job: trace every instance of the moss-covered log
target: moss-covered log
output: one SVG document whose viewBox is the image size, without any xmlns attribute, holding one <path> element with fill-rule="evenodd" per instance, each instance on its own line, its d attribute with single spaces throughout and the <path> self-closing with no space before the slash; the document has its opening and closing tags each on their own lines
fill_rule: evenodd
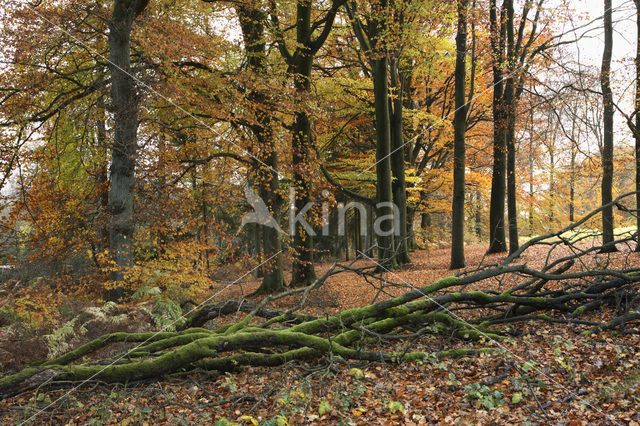
<svg viewBox="0 0 640 426">
<path fill-rule="evenodd" d="M 286 320 L 297 323 L 314 319 L 316 318 L 309 315 L 293 314 L 295 313 L 287 314 L 281 311 L 263 306 L 259 306 L 252 302 L 247 300 L 232 300 L 206 305 L 189 316 L 182 328 L 187 328 L 200 327 L 213 319 L 223 316 L 243 312 L 267 319 L 272 319 L 277 318 L 281 320 Z"/>
</svg>

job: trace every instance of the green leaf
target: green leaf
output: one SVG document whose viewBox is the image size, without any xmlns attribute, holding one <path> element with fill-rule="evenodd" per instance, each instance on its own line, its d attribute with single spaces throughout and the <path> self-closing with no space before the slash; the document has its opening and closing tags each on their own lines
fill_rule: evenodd
<svg viewBox="0 0 640 426">
<path fill-rule="evenodd" d="M 360 378 L 364 377 L 364 374 L 362 370 L 357 368 L 351 368 L 348 373 L 350 375 L 356 378 Z"/>
<path fill-rule="evenodd" d="M 161 293 L 161 289 L 160 288 L 156 286 L 152 287 L 148 286 L 142 286 L 136 290 L 132 296 L 133 299 L 138 299 L 146 295 L 156 295 Z"/>
<path fill-rule="evenodd" d="M 259 422 L 258 420 L 251 416 L 247 415 L 242 415 L 238 420 L 242 421 L 249 422 L 255 426 L 258 426 Z"/>
<path fill-rule="evenodd" d="M 320 415 L 324 415 L 326 413 L 331 410 L 331 406 L 329 402 L 325 400 L 320 403 L 318 408 L 318 412 Z"/>
<path fill-rule="evenodd" d="M 517 392 L 512 395 L 511 402 L 513 404 L 517 404 L 522 401 L 523 397 L 522 393 L 518 392 Z"/>
<path fill-rule="evenodd" d="M 490 410 L 494 408 L 495 405 L 493 399 L 489 397 L 485 397 L 482 399 L 482 403 L 484 407 Z"/>
<path fill-rule="evenodd" d="M 404 413 L 405 409 L 402 403 L 397 401 L 390 401 L 388 404 L 388 408 L 390 413 L 399 412 Z"/>
</svg>

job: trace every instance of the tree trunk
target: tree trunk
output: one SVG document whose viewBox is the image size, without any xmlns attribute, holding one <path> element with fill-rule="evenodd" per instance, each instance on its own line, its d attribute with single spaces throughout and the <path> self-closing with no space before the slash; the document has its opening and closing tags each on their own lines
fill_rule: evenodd
<svg viewBox="0 0 640 426">
<path fill-rule="evenodd" d="M 271 215 L 278 223 L 282 200 L 279 193 L 278 164 L 277 152 L 271 119 L 269 112 L 257 106 L 256 111 L 256 124 L 251 126 L 251 130 L 257 140 L 259 148 L 258 155 L 259 161 L 254 165 L 255 181 L 259 195 L 269 209 Z M 242 31 L 249 68 L 259 75 L 266 75 L 267 71 L 265 61 L 267 52 L 264 33 L 266 14 L 256 7 L 237 6 L 236 10 Z M 285 289 L 283 270 L 282 245 L 278 229 L 269 226 L 257 225 L 261 228 L 263 263 L 260 268 L 262 279 L 261 285 L 256 292 L 260 294 L 265 294 L 279 292 Z M 264 103 L 268 95 L 260 90 L 252 90 L 247 96 L 250 101 L 260 105 Z"/>
<path fill-rule="evenodd" d="M 574 142 L 575 128 L 576 121 L 574 118 L 572 125 L 572 137 L 570 155 L 570 167 L 569 188 L 570 192 L 569 209 L 569 222 L 571 223 L 575 221 L 575 194 L 576 172 L 576 160 L 577 154 L 576 143 Z"/>
<path fill-rule="evenodd" d="M 508 122 L 509 128 L 506 134 L 507 156 L 507 197 L 508 219 L 509 243 L 509 254 L 513 253 L 518 250 L 519 246 L 518 225 L 517 197 L 516 166 L 515 137 L 515 111 L 510 111 Z"/>
<path fill-rule="evenodd" d="M 255 259 L 263 259 L 263 247 L 262 228 L 258 223 L 253 223 L 247 225 L 251 238 L 250 243 L 252 246 L 249 252 L 253 255 Z M 259 266 L 254 269 L 254 271 L 252 275 L 256 278 L 263 278 L 263 272 L 262 267 Z"/>
<path fill-rule="evenodd" d="M 529 134 L 530 138 L 529 142 L 528 159 L 529 195 L 528 223 L 529 225 L 529 237 L 533 237 L 534 227 L 534 145 L 533 136 L 534 126 L 533 113 L 533 109 L 531 109 L 530 116 L 530 125 L 531 125 Z"/>
<path fill-rule="evenodd" d="M 362 244 L 363 244 L 362 240 L 361 229 L 361 222 L 365 219 L 361 216 L 359 208 L 354 211 L 354 221 L 353 225 L 354 241 L 354 252 L 356 257 L 362 252 L 363 248 Z"/>
<path fill-rule="evenodd" d="M 552 135 L 552 141 L 550 141 L 549 154 L 549 220 L 549 226 L 554 229 L 556 220 L 555 209 L 555 144 L 555 135 Z"/>
<path fill-rule="evenodd" d="M 389 60 L 385 37 L 389 28 L 387 21 L 388 1 L 383 0 L 379 3 L 380 11 L 379 17 L 365 26 L 355 14 L 357 6 L 356 2 L 346 2 L 345 6 L 355 34 L 363 51 L 368 55 L 372 70 L 374 97 L 376 144 L 376 220 L 373 227 L 376 233 L 378 249 L 378 262 L 385 269 L 395 269 L 397 265 L 394 254 L 394 233 L 400 230 L 398 220 L 394 211 L 391 160 L 391 119 L 389 103 L 388 70 Z"/>
<path fill-rule="evenodd" d="M 603 145 L 601 155 L 603 172 L 601 186 L 601 205 L 606 206 L 602 212 L 602 228 L 603 252 L 611 252 L 616 251 L 615 245 L 605 245 L 614 241 L 614 231 L 613 208 L 610 204 L 612 200 L 613 172 L 613 121 L 614 109 L 612 93 L 610 85 L 610 72 L 613 38 L 611 0 L 604 0 L 604 46 L 600 79 L 603 103 Z"/>
<path fill-rule="evenodd" d="M 458 0 L 458 23 L 456 41 L 455 89 L 454 143 L 453 170 L 452 230 L 451 264 L 450 269 L 458 269 L 465 267 L 464 242 L 465 212 L 465 140 L 467 108 L 465 95 L 466 59 L 467 17 L 468 0 Z"/>
<path fill-rule="evenodd" d="M 637 48 L 635 62 L 636 70 L 635 85 L 635 100 L 634 104 L 636 117 L 635 118 L 635 130 L 634 134 L 635 140 L 635 190 L 637 191 L 636 198 L 636 222 L 637 242 L 635 251 L 640 252 L 640 0 L 634 0 L 636 11 L 637 35 L 636 46 Z"/>
<path fill-rule="evenodd" d="M 312 142 L 311 124 L 307 112 L 303 110 L 302 101 L 300 109 L 296 111 L 293 132 L 292 148 L 293 152 L 293 183 L 296 189 L 295 206 L 295 212 L 301 212 L 311 201 L 311 185 L 309 169 L 310 156 L 309 152 Z M 312 236 L 302 223 L 297 223 L 294 229 L 293 244 L 294 253 L 293 258 L 292 286 L 305 286 L 311 284 L 316 278 L 313 262 L 313 247 Z M 294 76 L 297 95 L 301 101 L 307 95 L 310 89 L 310 81 L 312 58 L 308 56 L 300 59 Z"/>
<path fill-rule="evenodd" d="M 109 52 L 110 64 L 112 109 L 114 120 L 114 137 L 110 172 L 111 180 L 109 199 L 110 222 L 109 227 L 109 244 L 111 253 L 115 262 L 115 268 L 110 274 L 110 279 L 116 282 L 116 287 L 108 292 L 107 299 L 118 300 L 126 295 L 121 285 L 127 268 L 133 265 L 133 241 L 134 225 L 133 219 L 134 197 L 134 179 L 137 144 L 138 112 L 138 96 L 131 73 L 131 27 L 140 5 L 144 4 L 143 0 L 132 1 L 122 0 L 114 0 L 112 16 L 109 26 Z"/>
<path fill-rule="evenodd" d="M 99 191 L 99 204 L 101 213 L 107 213 L 109 210 L 109 194 L 110 188 L 108 172 L 108 161 L 106 155 L 98 167 L 97 174 L 97 179 Z M 96 142 L 98 152 L 103 153 L 107 146 L 107 141 L 106 108 L 103 96 L 100 96 L 96 103 L 98 116 L 96 122 Z M 101 227 L 99 233 L 100 240 L 98 246 L 98 251 L 103 251 L 109 247 L 109 224 L 101 221 Z"/>
<path fill-rule="evenodd" d="M 516 71 L 516 58 L 514 32 L 514 15 L 513 0 L 505 0 L 505 7 L 507 15 L 506 23 L 507 35 L 507 70 L 508 76 L 505 83 L 504 104 L 506 111 L 505 115 L 507 128 L 505 133 L 507 152 L 507 196 L 508 218 L 509 242 L 509 254 L 513 253 L 517 251 L 519 247 L 518 230 L 517 195 L 517 191 L 515 167 L 516 158 L 515 145 L 515 132 L 517 108 L 517 104 L 515 91 Z"/>
<path fill-rule="evenodd" d="M 392 196 L 391 154 L 390 156 L 391 143 L 388 84 L 388 60 L 386 56 L 373 60 L 374 100 L 375 109 L 376 147 L 377 204 L 376 209 L 376 221 L 380 224 L 377 231 L 378 251 L 378 261 L 384 268 L 393 269 L 397 266 L 394 255 L 394 226 L 398 226 L 393 219 Z"/>
<path fill-rule="evenodd" d="M 293 74 L 297 105 L 293 130 L 292 146 L 293 156 L 293 182 L 296 188 L 295 212 L 301 212 L 311 201 L 310 156 L 310 151 L 313 145 L 313 135 L 311 129 L 311 121 L 304 104 L 311 88 L 311 73 L 314 56 L 325 40 L 322 35 L 312 41 L 313 28 L 311 23 L 312 9 L 312 1 L 298 0 L 296 10 L 296 37 L 297 47 L 294 54 L 285 53 L 289 69 Z M 292 286 L 305 286 L 314 282 L 316 278 L 313 256 L 313 235 L 300 223 L 295 223 L 293 239 L 293 257 Z M 335 16 L 335 4 L 332 8 L 324 17 L 325 24 L 322 34 L 328 34 Z M 280 45 L 281 52 L 287 51 L 283 41 Z"/>
<path fill-rule="evenodd" d="M 488 253 L 495 253 L 507 251 L 506 243 L 504 217 L 505 203 L 506 141 L 506 126 L 502 102 L 504 87 L 503 80 L 502 61 L 504 46 L 503 38 L 504 25 L 498 23 L 497 16 L 496 0 L 491 0 L 490 10 L 491 43 L 494 56 L 492 68 L 493 72 L 493 115 L 494 121 L 493 164 L 490 209 L 489 237 L 490 243 Z"/>
<path fill-rule="evenodd" d="M 341 258 L 342 254 L 341 236 L 339 235 L 338 228 L 338 216 L 337 209 L 333 209 L 329 215 L 329 222 L 328 226 L 329 228 L 330 250 L 330 254 L 332 258 L 337 259 Z"/>
<path fill-rule="evenodd" d="M 398 62 L 395 58 L 390 61 L 390 77 L 391 87 L 395 96 L 391 103 L 392 112 L 390 113 L 391 125 L 391 163 L 393 178 L 392 190 L 393 192 L 393 199 L 399 211 L 398 224 L 395 225 L 399 227 L 399 234 L 395 241 L 396 260 L 399 264 L 410 263 L 408 252 L 407 213 L 406 196 L 405 163 L 403 132 L 403 96 L 404 82 L 400 76 L 400 72 L 398 68 Z"/>
<path fill-rule="evenodd" d="M 375 211 L 373 206 L 368 204 L 366 207 L 367 211 L 367 226 L 366 243 L 365 247 L 367 256 L 371 257 L 375 256 L 374 250 L 376 243 L 376 238 L 374 230 Z"/>
<path fill-rule="evenodd" d="M 475 193 L 475 216 L 474 214 L 475 222 L 474 227 L 476 236 L 480 239 L 482 236 L 482 205 L 483 207 L 482 200 L 482 194 L 479 188 L 476 186 Z"/>
<path fill-rule="evenodd" d="M 428 229 L 431 225 L 431 217 L 430 213 L 426 212 L 421 214 L 421 230 L 424 231 Z"/>
<path fill-rule="evenodd" d="M 408 243 L 408 247 L 409 251 L 415 251 L 417 248 L 417 244 L 415 234 L 415 229 L 414 225 L 415 215 L 416 212 L 414 208 L 407 208 L 407 225 Z"/>
<path fill-rule="evenodd" d="M 272 227 L 262 226 L 262 250 L 265 263 L 261 266 L 262 278 L 261 284 L 257 292 L 265 294 L 273 293 L 281 291 L 285 289 L 285 285 L 283 271 L 282 244 L 278 230 Z M 279 185 L 279 181 L 276 170 L 278 169 L 277 153 L 271 130 L 270 124 L 265 123 L 267 127 L 263 127 L 268 133 L 264 140 L 260 141 L 264 153 L 261 157 L 262 161 L 271 169 L 261 169 L 263 177 L 260 187 L 260 196 L 268 207 L 273 218 L 278 222 L 280 218 L 279 212 L 281 208 L 281 197 L 278 193 Z"/>
</svg>

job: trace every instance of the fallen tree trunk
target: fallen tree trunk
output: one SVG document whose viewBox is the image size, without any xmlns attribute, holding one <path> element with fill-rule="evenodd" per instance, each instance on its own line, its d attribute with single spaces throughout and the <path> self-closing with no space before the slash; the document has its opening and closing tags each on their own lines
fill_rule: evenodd
<svg viewBox="0 0 640 426">
<path fill-rule="evenodd" d="M 284 315 L 285 312 L 263 306 L 259 306 L 252 302 L 244 299 L 242 300 L 232 300 L 206 305 L 192 314 L 181 328 L 186 329 L 194 327 L 201 327 L 211 320 L 222 316 L 239 313 L 241 312 L 254 315 L 261 318 L 270 319 Z M 316 317 L 310 315 L 292 314 L 290 320 L 297 323 L 316 319 Z"/>
<path fill-rule="evenodd" d="M 115 333 L 102 336 L 58 358 L 28 367 L 18 373 L 0 379 L 0 397 L 6 397 L 48 383 L 99 380 L 105 382 L 124 382 L 163 377 L 171 374 L 191 371 L 198 368 L 220 371 L 232 371 L 244 365 L 276 366 L 289 361 L 315 358 L 330 354 L 346 359 L 393 362 L 422 360 L 434 355 L 426 352 L 386 353 L 366 349 L 367 338 L 377 337 L 409 327 L 431 327 L 429 332 L 465 339 L 501 339 L 505 332 L 490 326 L 525 320 L 553 320 L 547 314 L 533 315 L 532 312 L 554 310 L 570 313 L 601 299 L 613 289 L 620 289 L 640 279 L 636 274 L 627 280 L 617 278 L 594 287 L 598 292 L 573 291 L 546 297 L 513 295 L 508 292 L 494 294 L 490 291 L 480 291 L 436 293 L 473 282 L 496 273 L 496 268 L 463 278 L 449 277 L 398 297 L 324 318 L 314 318 L 283 328 L 276 327 L 290 316 L 276 311 L 266 311 L 251 303 L 254 313 L 268 313 L 269 323 L 253 324 L 246 320 L 218 330 L 191 328 L 175 332 Z M 134 348 L 104 363 L 76 363 L 108 345 L 119 342 L 138 343 Z M 452 313 L 463 306 L 505 311 L 499 307 L 504 305 L 519 306 L 507 315 L 501 313 L 462 320 Z M 628 313 L 606 324 L 587 322 L 595 329 L 609 329 L 640 318 L 638 313 Z M 494 349 L 493 348 L 446 351 L 435 355 L 439 357 L 469 355 Z M 228 303 L 224 310 L 220 304 L 203 309 L 204 312 L 229 313 L 229 305 L 239 309 L 241 302 Z M 196 313 L 193 317 L 198 322 L 209 316 Z"/>
<path fill-rule="evenodd" d="M 600 251 L 596 245 L 585 247 L 581 235 L 572 241 L 562 238 L 563 232 L 576 228 L 575 224 L 562 231 L 533 239 L 500 264 L 482 267 L 459 276 L 448 277 L 418 288 L 405 283 L 411 289 L 400 296 L 323 317 L 318 317 L 297 313 L 295 309 L 280 311 L 266 306 L 268 302 L 288 294 L 302 294 L 302 306 L 308 293 L 321 285 L 327 277 L 346 271 L 360 274 L 368 281 L 375 281 L 382 285 L 403 285 L 383 277 L 372 266 L 334 265 L 311 286 L 268 297 L 260 303 L 245 301 L 230 301 L 207 305 L 190 314 L 182 330 L 140 333 L 115 333 L 104 335 L 57 358 L 30 365 L 15 374 L 0 378 L 0 399 L 43 385 L 78 384 L 93 381 L 125 383 L 187 373 L 198 369 L 221 372 L 233 371 L 244 366 L 278 366 L 290 361 L 315 359 L 330 355 L 345 359 L 380 362 L 409 362 L 441 357 L 466 356 L 497 351 L 507 332 L 497 326 L 525 321 L 542 321 L 585 326 L 587 334 L 613 329 L 626 333 L 640 333 L 635 327 L 640 321 L 640 314 L 637 310 L 636 284 L 640 279 L 640 272 L 631 265 L 623 269 L 607 269 L 608 265 L 602 262 L 594 269 L 588 267 L 587 256 Z M 376 343 L 401 339 L 414 339 L 428 334 L 498 345 L 446 350 L 438 352 L 380 350 Z M 532 269 L 515 258 L 535 244 L 548 244 L 550 252 L 562 246 L 569 249 L 555 258 L 549 257 L 542 268 Z M 581 319 L 584 314 L 600 307 L 623 295 L 628 302 L 621 314 L 606 322 Z M 499 282 L 515 275 L 522 281 L 504 291 L 466 289 L 491 280 Z M 115 343 L 126 343 L 132 346 L 113 359 L 91 359 L 96 352 Z M 216 329 L 204 328 L 211 319 L 239 312 L 246 313 L 244 319 Z M 618 241 L 621 245 L 635 239 L 633 235 Z"/>
</svg>

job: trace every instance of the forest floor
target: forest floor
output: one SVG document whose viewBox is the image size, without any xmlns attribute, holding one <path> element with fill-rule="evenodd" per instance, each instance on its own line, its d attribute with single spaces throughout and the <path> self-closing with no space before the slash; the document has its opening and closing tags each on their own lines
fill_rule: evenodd
<svg viewBox="0 0 640 426">
<path fill-rule="evenodd" d="M 277 368 L 246 368 L 237 373 L 218 376 L 198 373 L 156 382 L 113 386 L 97 382 L 87 383 L 80 387 L 24 393 L 0 402 L 0 423 L 131 424 L 183 423 L 250 424 L 558 424 L 640 424 L 640 336 L 606 332 L 589 336 L 580 335 L 589 328 L 577 325 L 525 322 L 509 326 L 511 338 L 500 341 L 473 342 L 439 336 L 383 343 L 385 349 L 433 351 L 456 348 L 489 347 L 500 348 L 498 352 L 454 359 L 434 359 L 427 362 L 396 364 L 351 364 L 337 358 L 308 362 L 293 362 Z M 388 279 L 402 286 L 379 288 L 356 274 L 344 273 L 329 278 L 323 287 L 312 294 L 304 312 L 322 316 L 405 292 L 412 286 L 422 286 L 453 273 L 448 269 L 449 249 L 444 248 L 414 252 L 411 264 L 396 272 L 388 274 Z M 260 281 L 250 277 L 233 285 L 223 284 L 216 291 L 216 301 L 237 298 L 255 291 Z M 486 245 L 472 245 L 466 249 L 468 269 L 501 260 L 502 256 L 484 256 Z M 532 266 L 541 265 L 547 254 L 543 248 L 533 248 L 521 260 Z M 610 255 L 609 261 L 640 265 L 640 253 L 623 252 Z M 507 289 L 515 283 L 508 280 L 474 283 L 480 288 Z M 610 318 L 617 308 L 613 306 L 590 314 L 585 318 Z M 298 301 L 291 297 L 276 301 L 275 306 L 282 308 L 294 306 Z M 319 275 L 331 266 L 324 262 L 316 268 Z M 589 261 L 596 265 L 602 258 L 594 255 Z M 217 325 L 231 319 L 219 319 Z"/>
</svg>

